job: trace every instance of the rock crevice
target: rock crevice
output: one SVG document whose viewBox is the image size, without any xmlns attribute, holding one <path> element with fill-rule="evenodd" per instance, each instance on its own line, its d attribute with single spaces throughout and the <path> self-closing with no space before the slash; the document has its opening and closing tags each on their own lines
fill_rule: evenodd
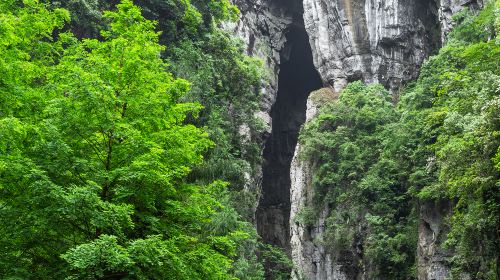
<svg viewBox="0 0 500 280">
<path fill-rule="evenodd" d="M 311 91 L 322 86 L 322 82 L 312 63 L 312 56 L 306 31 L 299 26 L 289 26 L 285 32 L 286 42 L 281 53 L 277 98 L 271 110 L 272 124 L 272 133 L 266 142 L 263 154 L 264 159 L 263 170 L 262 194 L 257 211 L 257 229 L 265 242 L 282 247 L 289 251 L 290 182 L 290 165 L 297 142 L 299 130 L 305 120 L 306 104 L 307 97 Z"/>
</svg>

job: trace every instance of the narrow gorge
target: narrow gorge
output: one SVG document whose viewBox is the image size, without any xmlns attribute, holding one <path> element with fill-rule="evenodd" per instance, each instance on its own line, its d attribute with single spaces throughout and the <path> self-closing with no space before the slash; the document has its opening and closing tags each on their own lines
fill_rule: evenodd
<svg viewBox="0 0 500 280">
<path fill-rule="evenodd" d="M 293 260 L 296 267 L 292 277 L 310 279 L 370 279 L 370 266 L 361 267 L 340 261 L 336 262 L 323 246 L 315 241 L 323 232 L 325 225 L 324 219 L 330 210 L 325 208 L 312 228 L 300 224 L 295 218 L 299 210 L 311 203 L 311 171 L 306 161 L 301 163 L 298 157 L 297 137 L 301 126 L 306 119 L 306 104 L 310 92 L 325 86 L 330 93 L 340 92 L 349 82 L 360 80 L 368 84 L 379 83 L 391 92 L 395 101 L 403 86 L 418 77 L 420 67 L 426 58 L 438 51 L 452 27 L 451 16 L 465 7 L 477 9 L 483 5 L 482 1 L 434 0 L 417 1 L 407 0 L 326 0 L 266 1 L 234 0 L 242 13 L 240 21 L 229 28 L 247 43 L 248 54 L 263 58 L 271 73 L 269 81 L 263 85 L 260 117 L 268 124 L 268 130 L 264 137 L 262 170 L 254 181 L 259 183 L 254 187 L 262 191 L 256 214 L 257 229 L 265 242 L 283 248 Z M 433 237 L 441 236 L 443 215 L 447 214 L 440 205 L 421 205 L 418 250 L 418 279 L 444 279 L 449 273 L 446 263 L 447 253 L 439 249 L 440 243 Z M 308 119 L 313 117 L 319 105 L 309 100 Z"/>
<path fill-rule="evenodd" d="M 321 87 L 322 83 L 312 63 L 312 54 L 308 42 L 308 38 L 302 25 L 287 28 L 285 46 L 281 54 L 281 61 L 278 84 L 277 98 L 271 110 L 272 126 L 272 132 L 265 144 L 263 155 L 264 162 L 263 168 L 262 194 L 257 213 L 257 228 L 262 238 L 268 243 L 277 245 L 289 251 L 290 184 L 290 165 L 297 142 L 299 130 L 305 119 L 306 102 L 310 92 Z"/>
</svg>

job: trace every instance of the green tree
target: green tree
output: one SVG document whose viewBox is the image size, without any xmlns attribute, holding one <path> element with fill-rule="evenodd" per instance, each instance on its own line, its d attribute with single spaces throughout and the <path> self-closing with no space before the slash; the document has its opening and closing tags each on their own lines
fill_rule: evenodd
<svg viewBox="0 0 500 280">
<path fill-rule="evenodd" d="M 259 60 L 248 57 L 241 41 L 219 27 L 220 22 L 236 20 L 239 12 L 235 5 L 231 5 L 227 0 L 142 0 L 134 2 L 141 7 L 145 17 L 158 22 L 157 29 L 161 31 L 160 43 L 170 46 L 161 55 L 169 61 L 169 70 L 176 76 L 189 80 L 192 84 L 191 90 L 181 100 L 188 102 L 200 102 L 204 107 L 197 119 L 190 118 L 186 121 L 199 126 L 206 126 L 211 139 L 218 144 L 204 154 L 206 161 L 195 169 L 190 180 L 206 183 L 216 179 L 223 179 L 231 183 L 232 204 L 237 207 L 240 214 L 250 220 L 257 197 L 256 190 L 245 190 L 244 186 L 248 183 L 248 177 L 254 174 L 260 162 L 261 133 L 264 127 L 263 122 L 254 116 L 258 108 L 259 94 L 263 73 L 262 64 Z M 46 0 L 54 6 L 67 8 L 73 13 L 71 29 L 78 37 L 103 38 L 97 33 L 101 29 L 106 29 L 106 20 L 102 14 L 102 10 L 114 7 L 117 1 L 88 0 L 76 0 L 68 1 Z M 246 134 L 242 134 L 242 127 Z"/>
<path fill-rule="evenodd" d="M 455 253 L 452 259 L 453 277 L 459 280 L 463 272 L 476 279 L 495 279 L 500 278 L 498 265 L 500 261 L 498 250 L 499 245 L 500 215 L 500 173 L 496 165 L 500 141 L 499 102 L 500 68 L 498 61 L 500 50 L 498 35 L 498 23 L 499 1 L 490 1 L 478 15 L 468 11 L 458 14 L 455 19 L 462 23 L 451 33 L 448 44 L 426 63 L 417 82 L 407 90 L 401 104 L 406 116 L 402 121 L 419 144 L 414 151 L 420 158 L 412 177 L 424 179 L 422 184 L 414 185 L 419 197 L 423 200 L 446 199 L 453 202 L 453 210 L 449 221 L 450 231 L 445 245 Z"/>
<path fill-rule="evenodd" d="M 218 144 L 206 154 L 206 161 L 195 169 L 191 178 L 204 182 L 220 178 L 230 182 L 235 206 L 244 217 L 251 219 L 256 198 L 256 193 L 251 193 L 243 188 L 248 182 L 248 175 L 253 174 L 260 162 L 260 148 L 259 137 L 264 125 L 255 116 L 258 106 L 258 100 L 260 96 L 258 92 L 262 76 L 260 61 L 244 56 L 242 43 L 231 37 L 225 32 L 219 30 L 213 32 L 200 41 L 186 41 L 172 51 L 171 65 L 175 73 L 193 82 L 192 90 L 185 96 L 183 100 L 192 101 L 196 100 L 205 105 L 198 118 L 192 122 L 207 126 L 211 139 Z M 241 133 L 242 127 L 248 129 L 245 135 Z"/>
<path fill-rule="evenodd" d="M 198 118 L 187 118 L 186 122 L 200 126 L 206 126 L 209 138 L 217 144 L 204 153 L 205 160 L 202 164 L 195 166 L 188 181 L 206 184 L 218 179 L 222 179 L 230 183 L 230 204 L 248 221 L 252 220 L 255 206 L 257 202 L 257 189 L 248 188 L 248 179 L 255 175 L 260 163 L 261 134 L 264 127 L 262 121 L 255 117 L 255 113 L 258 109 L 259 94 L 263 72 L 260 60 L 248 57 L 241 41 L 234 38 L 229 32 L 222 30 L 219 26 L 222 21 L 236 20 L 239 11 L 226 0 L 141 0 L 135 2 L 142 10 L 143 15 L 147 18 L 158 22 L 157 29 L 161 31 L 160 42 L 169 46 L 161 55 L 168 61 L 168 69 L 177 77 L 185 78 L 191 82 L 191 90 L 181 98 L 182 102 L 200 102 L 203 106 Z M 98 29 L 107 29 L 105 24 L 108 20 L 102 16 L 102 10 L 114 7 L 117 1 L 88 0 L 60 1 L 52 0 L 52 5 L 66 7 L 73 13 L 71 29 L 79 37 L 102 38 L 98 33 Z M 239 248 L 237 258 L 254 258 L 256 254 L 257 239 L 249 243 L 256 245 Z M 257 237 L 254 232 L 247 232 L 251 236 Z M 255 271 L 255 275 L 260 275 L 260 271 Z M 246 271 L 246 275 L 253 274 Z"/>
<path fill-rule="evenodd" d="M 3 13 L 2 29 L 15 35 L 20 31 L 20 41 L 30 40 L 27 51 L 39 46 L 55 46 L 37 50 L 35 54 L 48 61 L 42 60 L 43 71 L 35 72 L 30 80 L 18 81 L 2 72 L 2 79 L 8 82 L 6 89 L 21 87 L 42 102 L 16 101 L 23 106 L 13 108 L 6 102 L 23 96 L 14 92 L 13 98 L 4 100 L 0 109 L 0 244 L 3 249 L 0 255 L 0 274 L 2 278 L 23 279 L 59 279 L 67 277 L 78 279 L 103 279 L 118 278 L 141 279 L 231 279 L 232 258 L 235 254 L 236 244 L 244 243 L 250 236 L 241 230 L 247 227 L 227 204 L 228 195 L 225 183 L 217 182 L 203 186 L 186 183 L 185 179 L 192 167 L 202 162 L 202 152 L 213 145 L 204 130 L 185 123 L 187 117 L 194 118 L 202 107 L 196 103 L 180 103 L 178 99 L 190 89 L 188 81 L 172 78 L 160 56 L 163 47 L 158 44 L 158 33 L 154 31 L 155 23 L 144 19 L 140 10 L 129 1 L 123 0 L 116 12 L 105 12 L 105 18 L 110 21 L 109 29 L 101 33 L 103 40 L 89 39 L 81 41 L 65 32 L 55 44 L 49 44 L 54 27 L 59 27 L 68 14 L 60 10 L 51 13 L 34 1 L 25 1 L 25 8 L 12 4 L 8 13 Z M 2 69 L 39 63 L 34 59 L 20 55 L 1 65 Z M 7 29 L 18 14 L 25 15 L 26 29 Z M 231 215 L 233 222 L 221 230 L 223 215 Z M 24 38 L 22 32 L 30 32 L 30 27 L 41 34 Z M 2 50 L 2 55 L 18 47 L 6 46 Z M 19 107 L 27 106 L 37 114 Z M 54 18 L 53 22 L 40 20 Z"/>
</svg>

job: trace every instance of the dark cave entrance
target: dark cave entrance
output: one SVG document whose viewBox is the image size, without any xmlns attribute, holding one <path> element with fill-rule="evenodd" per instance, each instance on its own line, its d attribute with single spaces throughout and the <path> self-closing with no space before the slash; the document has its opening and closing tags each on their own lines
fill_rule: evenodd
<svg viewBox="0 0 500 280">
<path fill-rule="evenodd" d="M 281 60 L 278 84 L 277 98 L 271 110 L 272 124 L 272 132 L 265 145 L 264 154 L 262 193 L 257 212 L 257 229 L 264 242 L 284 248 L 286 252 L 290 253 L 290 239 L 289 227 L 290 205 L 290 168 L 298 138 L 298 134 L 301 126 L 305 121 L 307 99 L 310 92 L 322 87 L 322 81 L 313 64 L 312 53 L 307 33 L 302 26 L 292 26 L 287 30 L 285 46 L 281 52 Z"/>
</svg>

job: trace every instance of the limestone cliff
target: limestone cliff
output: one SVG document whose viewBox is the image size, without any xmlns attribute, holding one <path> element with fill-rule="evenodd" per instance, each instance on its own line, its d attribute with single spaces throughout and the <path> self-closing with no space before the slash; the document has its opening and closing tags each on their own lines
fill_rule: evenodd
<svg viewBox="0 0 500 280">
<path fill-rule="evenodd" d="M 452 27 L 452 16 L 466 6 L 476 8 L 482 5 L 482 1 L 464 0 L 342 0 L 303 0 L 305 27 L 309 35 L 314 57 L 314 62 L 323 79 L 337 90 L 341 89 L 349 82 L 355 80 L 363 80 L 367 83 L 381 83 L 394 92 L 403 84 L 408 81 L 413 80 L 418 76 L 418 71 L 423 61 L 439 47 Z"/>
<path fill-rule="evenodd" d="M 410 0 L 337 0 L 333 1 L 319 0 L 304 0 L 304 18 L 314 51 L 314 62 L 324 79 L 338 91 L 350 81 L 361 79 L 368 83 L 381 83 L 394 91 L 398 89 L 402 83 L 416 78 L 420 66 L 425 58 L 438 47 L 440 41 L 437 5 L 433 0 L 414 1 Z"/>
<path fill-rule="evenodd" d="M 301 146 L 299 142 L 296 148 L 294 156 L 291 165 L 290 175 L 291 177 L 291 209 L 290 218 L 292 258 L 296 267 L 292 273 L 292 279 L 315 279 L 334 280 L 332 279 L 345 280 L 350 279 L 348 275 L 342 269 L 342 264 L 335 262 L 324 246 L 319 243 L 325 231 L 325 220 L 330 209 L 324 208 L 319 215 L 319 219 L 312 224 L 308 224 L 300 216 L 304 215 L 304 209 L 311 205 L 314 193 L 312 185 L 312 167 L 310 162 L 302 161 L 300 157 L 301 151 Z M 326 88 L 312 93 L 307 100 L 306 122 L 315 117 L 322 104 L 336 99 L 336 96 L 331 89 Z"/>
<path fill-rule="evenodd" d="M 242 13 L 241 19 L 237 24 L 227 27 L 232 29 L 246 42 L 248 54 L 261 57 L 269 71 L 269 79 L 263 85 L 260 117 L 267 123 L 268 129 L 263 142 L 263 169 L 256 181 L 259 185 L 255 187 L 263 192 L 258 206 L 256 210 L 256 222 L 257 228 L 264 241 L 281 247 L 290 252 L 289 237 L 290 193 L 290 182 L 289 171 L 300 127 L 305 122 L 305 105 L 307 97 L 310 91 L 322 87 L 322 81 L 313 64 L 312 53 L 308 36 L 304 27 L 302 2 L 297 0 L 289 1 L 249 1 L 235 0 Z"/>
<path fill-rule="evenodd" d="M 367 83 L 381 83 L 397 97 L 398 90 L 407 82 L 415 79 L 424 60 L 441 46 L 452 27 L 452 16 L 466 6 L 477 8 L 482 6 L 482 0 L 270 0 L 232 0 L 241 10 L 240 22 L 226 26 L 242 38 L 246 45 L 248 54 L 261 57 L 269 71 L 269 79 L 263 83 L 260 116 L 268 126 L 267 132 L 262 136 L 263 170 L 253 180 L 255 189 L 261 190 L 261 198 L 256 213 L 257 228 L 264 241 L 285 248 L 299 269 L 293 273 L 297 279 L 299 272 L 307 279 L 365 279 L 369 273 L 350 275 L 342 271 L 343 264 L 334 262 L 322 247 L 314 243 L 321 235 L 329 209 L 325 209 L 319 220 L 313 225 L 308 226 L 302 225 L 295 220 L 298 210 L 311 202 L 311 166 L 297 157 L 300 147 L 296 147 L 298 131 L 304 121 L 314 115 L 315 107 L 310 99 L 306 110 L 307 93 L 326 85 L 338 93 L 349 81 L 362 80 Z M 449 253 L 440 249 L 440 238 L 447 231 L 442 225 L 442 220 L 447 214 L 447 208 L 436 204 L 421 205 L 418 250 L 418 279 L 443 279 L 448 273 L 446 262 Z"/>
<path fill-rule="evenodd" d="M 446 279 L 449 275 L 450 271 L 446 259 L 451 256 L 451 253 L 440 246 L 444 240 L 447 230 L 443 220 L 450 212 L 450 202 L 425 202 L 420 205 L 420 218 L 418 232 L 418 236 L 417 253 L 419 257 L 418 260 L 418 279 L 424 280 L 437 279 Z"/>
</svg>

